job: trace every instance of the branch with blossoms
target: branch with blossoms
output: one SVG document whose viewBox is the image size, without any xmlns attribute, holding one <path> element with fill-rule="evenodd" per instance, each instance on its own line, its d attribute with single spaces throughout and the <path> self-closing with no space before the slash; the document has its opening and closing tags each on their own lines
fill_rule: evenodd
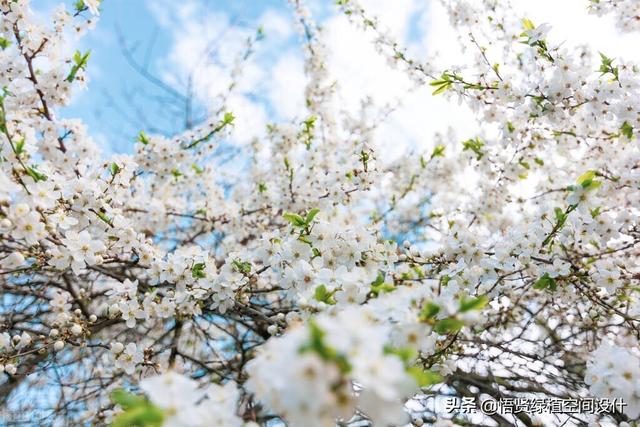
<svg viewBox="0 0 640 427">
<path fill-rule="evenodd" d="M 436 70 L 432 60 L 415 60 L 366 9 L 353 0 L 339 0 L 337 8 L 362 30 L 374 33 L 378 52 L 435 95 L 467 103 L 479 121 L 473 138 L 435 135 L 431 148 L 389 161 L 377 128 L 390 109 L 365 100 L 358 116 L 343 111 L 337 101 L 341 85 L 332 78 L 325 36 L 302 1 L 291 1 L 305 57 L 305 110 L 300 120 L 269 125 L 266 136 L 239 150 L 251 161 L 230 166 L 216 154 L 240 124 L 225 103 L 263 31 L 249 38 L 234 67 L 232 82 L 202 121 L 192 114 L 191 94 L 174 96 L 185 110 L 185 130 L 172 136 L 140 131 L 132 153 L 102 156 L 83 123 L 58 116 L 76 88 L 85 84 L 92 57 L 84 51 L 63 59 L 56 54 L 71 34 L 81 35 L 96 23 L 102 3 L 86 0 L 55 10 L 48 24 L 38 23 L 27 1 L 0 1 L 0 296 L 0 405 L 9 422 L 20 422 L 24 413 L 40 425 L 84 424 L 122 426 L 211 425 L 230 427 L 364 425 L 547 425 L 636 422 L 640 414 L 640 316 L 638 260 L 638 105 L 640 82 L 635 64 L 584 48 L 571 50 L 550 36 L 550 27 L 519 16 L 507 3 L 443 1 L 460 43 L 474 52 L 471 62 Z M 625 409 L 583 414 L 475 414 L 443 411 L 432 404 L 434 398 L 506 399 L 578 399 L 586 396 L 624 399 Z M 592 2 L 592 10 L 605 14 L 613 3 L 622 3 L 621 25 L 627 29 L 633 6 L 624 2 Z M 127 49 L 132 66 L 161 90 L 175 90 L 140 67 Z M 226 174 L 228 168 L 241 168 L 242 174 Z"/>
</svg>

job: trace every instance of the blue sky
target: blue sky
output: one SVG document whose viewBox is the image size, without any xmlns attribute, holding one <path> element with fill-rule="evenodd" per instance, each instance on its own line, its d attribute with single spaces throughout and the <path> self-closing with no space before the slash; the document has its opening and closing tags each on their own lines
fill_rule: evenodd
<svg viewBox="0 0 640 427">
<path fill-rule="evenodd" d="M 180 94 L 185 94 L 187 78 L 202 51 L 202 42 L 220 40 L 207 64 L 199 71 L 193 84 L 194 116 L 196 122 L 211 108 L 210 101 L 224 86 L 234 59 L 243 48 L 244 40 L 261 26 L 265 29 L 266 37 L 256 48 L 252 61 L 245 68 L 238 90 L 239 94 L 230 99 L 229 107 L 237 117 L 238 140 L 246 143 L 251 137 L 263 134 L 267 123 L 305 119 L 303 95 L 305 81 L 300 38 L 291 19 L 292 11 L 286 0 L 104 0 L 96 28 L 81 39 L 74 47 L 82 51 L 91 50 L 88 87 L 75 92 L 71 105 L 60 112 L 63 117 L 82 119 L 105 152 L 130 152 L 136 136 L 140 130 L 168 135 L 185 129 L 185 106 Z M 365 50 L 366 37 L 340 17 L 333 0 L 309 0 L 314 17 L 327 26 L 330 49 L 334 52 L 335 77 L 345 81 L 343 101 L 357 109 L 361 99 L 373 93 L 382 102 L 393 102 L 407 93 L 406 82 L 384 84 L 381 91 L 379 84 L 383 79 L 392 82 L 384 58 L 378 57 L 372 49 Z M 425 37 L 420 25 L 427 9 L 417 0 L 399 0 L 394 3 L 382 0 L 371 0 L 373 11 L 379 11 L 400 40 L 420 41 Z M 151 83 L 132 67 L 123 52 L 123 42 L 133 58 L 147 72 L 172 87 L 170 92 Z M 33 0 L 33 7 L 44 15 L 48 14 L 61 0 Z M 71 10 L 71 0 L 66 0 L 67 8 Z"/>
<path fill-rule="evenodd" d="M 87 89 L 77 93 L 73 103 L 63 111 L 64 116 L 81 118 L 89 127 L 92 134 L 109 145 L 108 151 L 128 152 L 136 135 L 140 130 L 164 133 L 180 132 L 186 121 L 178 115 L 176 98 L 152 84 L 131 66 L 123 52 L 123 42 L 131 53 L 131 57 L 150 74 L 164 80 L 167 72 L 167 59 L 175 42 L 176 34 L 170 30 L 159 15 L 157 2 L 138 0 L 105 0 L 101 9 L 102 13 L 96 28 L 82 39 L 79 47 L 81 51 L 91 50 L 91 57 L 88 71 L 90 79 Z M 289 13 L 284 0 L 236 0 L 232 1 L 214 0 L 208 1 L 204 0 L 199 2 L 204 13 L 223 13 L 229 16 L 231 25 L 245 28 L 250 32 L 256 29 L 265 10 L 274 9 Z M 186 87 L 180 84 L 171 85 L 178 93 L 186 93 Z M 59 2 L 53 0 L 46 0 L 41 7 L 47 8 Z M 196 113 L 203 104 L 196 102 Z M 169 15 L 173 12 L 171 6 L 166 8 Z M 170 106 L 165 100 L 174 98 Z"/>
<path fill-rule="evenodd" d="M 263 134 L 268 122 L 299 121 L 305 118 L 303 95 L 305 80 L 299 37 L 291 20 L 292 12 L 286 0 L 104 0 L 97 28 L 80 40 L 79 50 L 92 52 L 88 69 L 90 81 L 86 89 L 77 91 L 71 105 L 61 112 L 62 116 L 82 119 L 105 152 L 130 152 L 138 131 L 169 134 L 184 130 L 185 110 L 182 98 L 152 85 L 131 67 L 122 52 L 121 34 L 136 61 L 178 93 L 185 93 L 189 75 L 193 81 L 194 119 L 202 118 L 215 104 L 215 97 L 228 83 L 229 72 L 246 39 L 262 24 L 267 35 L 245 67 L 236 92 L 228 101 L 227 109 L 237 116 L 234 140 L 241 145 Z M 429 149 L 434 132 L 446 133 L 452 125 L 461 140 L 475 136 L 476 127 L 471 113 L 461 107 L 444 102 L 441 97 L 431 97 L 429 87 L 416 91 L 406 78 L 390 68 L 371 46 L 371 38 L 339 16 L 333 0 L 308 0 L 314 16 L 325 27 L 331 75 L 340 82 L 339 97 L 340 108 L 357 114 L 361 100 L 371 96 L 378 105 L 402 103 L 378 131 L 377 139 L 385 155 L 398 156 L 417 148 Z M 433 54 L 444 69 L 468 58 L 455 47 L 456 34 L 448 25 L 448 20 L 437 0 L 360 0 L 371 14 L 379 17 L 383 26 L 419 60 Z M 639 37 L 618 34 L 608 20 L 587 15 L 586 0 L 512 0 L 518 10 L 538 23 L 547 22 L 554 26 L 550 36 L 574 44 L 585 42 L 613 57 L 619 55 L 636 60 Z M 63 0 L 33 0 L 34 9 L 45 14 Z M 72 0 L 66 0 L 69 9 Z"/>
</svg>

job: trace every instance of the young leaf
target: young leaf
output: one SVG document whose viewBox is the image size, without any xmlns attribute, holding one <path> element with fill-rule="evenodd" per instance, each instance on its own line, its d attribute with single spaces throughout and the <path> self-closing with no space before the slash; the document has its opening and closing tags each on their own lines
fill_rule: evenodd
<svg viewBox="0 0 640 427">
<path fill-rule="evenodd" d="M 441 375 L 436 372 L 429 370 L 425 370 L 416 366 L 414 366 L 407 369 L 407 373 L 413 377 L 416 381 L 419 387 L 425 387 L 442 382 L 443 379 Z"/>
<path fill-rule="evenodd" d="M 73 63 L 74 63 L 68 76 L 66 79 L 69 82 L 73 82 L 79 70 L 85 70 L 90 54 L 90 50 L 83 54 L 80 51 L 76 50 L 72 59 Z"/>
<path fill-rule="evenodd" d="M 525 17 L 522 21 L 523 28 L 526 30 L 531 30 L 535 29 L 535 24 L 530 20 L 526 18 Z"/>
<path fill-rule="evenodd" d="M 442 334 L 457 332 L 464 326 L 464 322 L 461 320 L 453 318 L 448 318 L 437 321 L 434 326 L 434 329 L 437 333 Z"/>
<path fill-rule="evenodd" d="M 548 289 L 554 292 L 557 288 L 557 284 L 554 278 L 550 277 L 548 273 L 546 273 L 538 279 L 534 284 L 533 288 L 539 290 L 543 290 Z"/>
<path fill-rule="evenodd" d="M 322 285 L 317 286 L 314 293 L 314 297 L 317 301 L 322 302 L 329 305 L 334 305 L 337 303 L 333 297 L 334 292 L 329 292 L 324 284 L 320 284 Z"/>
<path fill-rule="evenodd" d="M 195 263 L 192 267 L 191 272 L 192 270 L 192 277 L 198 279 L 205 278 L 206 276 L 204 272 L 205 267 L 205 263 Z"/>
<path fill-rule="evenodd" d="M 446 148 L 447 147 L 441 144 L 439 145 L 437 145 L 433 150 L 430 158 L 432 159 L 436 157 L 444 157 L 444 152 Z"/>
<path fill-rule="evenodd" d="M 307 214 L 305 220 L 306 225 L 310 225 L 312 221 L 313 221 L 315 217 L 320 211 L 319 209 L 315 208 L 313 209 L 311 209 Z"/>
<path fill-rule="evenodd" d="M 140 131 L 139 135 L 138 136 L 137 141 L 145 145 L 149 144 L 150 141 L 144 131 Z"/>
<path fill-rule="evenodd" d="M 633 131 L 634 129 L 626 120 L 621 127 L 620 129 L 620 133 L 630 140 L 633 138 Z"/>
<path fill-rule="evenodd" d="M 117 163 L 114 162 L 113 164 L 112 162 L 109 169 L 112 176 L 115 176 L 121 169 Z"/>
<path fill-rule="evenodd" d="M 476 154 L 476 159 L 479 160 L 485 155 L 482 151 L 484 144 L 477 136 L 475 139 L 470 139 L 466 141 L 463 141 L 463 151 L 470 150 Z"/>
<path fill-rule="evenodd" d="M 424 321 L 432 319 L 440 312 L 440 306 L 434 303 L 435 302 L 428 301 L 424 306 L 420 314 L 420 320 Z"/>
<path fill-rule="evenodd" d="M 226 112 L 223 117 L 223 122 L 225 125 L 233 123 L 233 122 L 235 119 L 235 117 L 232 112 Z"/>
<path fill-rule="evenodd" d="M 130 409 L 118 415 L 112 422 L 111 427 L 161 427 L 164 419 L 164 414 L 161 409 L 150 404 L 146 404 L 146 405 Z"/>
<path fill-rule="evenodd" d="M 294 227 L 305 227 L 306 225 L 305 219 L 301 216 L 297 214 L 288 212 L 283 214 L 283 218 L 290 222 Z"/>
<path fill-rule="evenodd" d="M 48 177 L 44 174 L 36 170 L 35 167 L 26 167 L 25 172 L 37 182 L 40 181 L 46 181 Z"/>
<path fill-rule="evenodd" d="M 111 400 L 119 405 L 124 409 L 127 409 L 143 405 L 147 402 L 144 397 L 133 394 L 122 389 L 115 389 L 111 394 Z"/>
<path fill-rule="evenodd" d="M 462 298 L 460 302 L 460 312 L 464 313 L 465 312 L 473 310 L 480 310 L 486 306 L 489 301 L 485 295 L 481 295 L 483 296 L 468 298 Z"/>
<path fill-rule="evenodd" d="M 589 170 L 583 174 L 578 178 L 576 182 L 580 185 L 586 188 L 587 187 L 591 184 L 596 175 L 596 171 L 594 170 Z"/>
</svg>

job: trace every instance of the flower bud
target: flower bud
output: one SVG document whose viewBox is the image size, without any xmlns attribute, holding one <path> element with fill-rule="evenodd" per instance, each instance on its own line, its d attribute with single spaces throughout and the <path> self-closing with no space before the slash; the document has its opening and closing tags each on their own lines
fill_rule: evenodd
<svg viewBox="0 0 640 427">
<path fill-rule="evenodd" d="M 81 326 L 77 324 L 73 324 L 71 328 L 70 329 L 71 333 L 77 336 L 82 334 L 83 330 Z"/>
<path fill-rule="evenodd" d="M 111 345 L 111 350 L 116 354 L 122 353 L 124 350 L 124 346 L 123 344 L 119 342 L 116 342 Z"/>
</svg>

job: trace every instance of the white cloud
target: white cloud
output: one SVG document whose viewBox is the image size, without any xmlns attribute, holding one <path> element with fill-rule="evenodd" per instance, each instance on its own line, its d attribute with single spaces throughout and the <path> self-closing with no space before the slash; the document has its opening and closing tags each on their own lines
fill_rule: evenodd
<svg viewBox="0 0 640 427">
<path fill-rule="evenodd" d="M 587 8 L 588 4 L 587 0 L 538 0 L 534 2 L 529 0 L 513 0 L 514 7 L 520 10 L 536 24 L 545 22 L 551 24 L 553 28 L 549 37 L 559 41 L 566 41 L 572 45 L 581 44 L 587 44 L 597 51 L 601 51 L 611 57 L 618 57 L 636 61 L 640 59 L 640 53 L 637 48 L 640 44 L 640 34 L 623 34 L 617 29 L 609 16 L 599 17 L 589 14 Z"/>
<path fill-rule="evenodd" d="M 300 118 L 305 105 L 304 98 L 304 88 L 307 81 L 304 71 L 304 64 L 300 55 L 290 51 L 283 55 L 274 66 L 271 72 L 270 81 L 267 87 L 269 102 L 280 119 L 289 120 L 296 118 Z"/>
<path fill-rule="evenodd" d="M 173 40 L 167 63 L 163 64 L 163 79 L 173 85 L 185 88 L 191 80 L 194 98 L 202 105 L 210 109 L 216 109 L 221 106 L 215 103 L 219 96 L 226 92 L 233 80 L 231 73 L 236 63 L 246 48 L 246 40 L 255 34 L 255 29 L 234 25 L 229 15 L 225 12 L 208 10 L 202 2 L 194 0 L 183 1 L 178 3 L 164 0 L 149 3 L 150 9 L 154 12 L 159 23 L 169 31 Z M 233 136 L 237 143 L 248 143 L 252 137 L 263 133 L 267 122 L 264 105 L 254 100 L 256 88 L 260 88 L 266 77 L 265 70 L 251 60 L 244 65 L 234 93 L 228 98 L 226 107 L 236 115 L 236 124 Z M 277 16 L 273 14 L 266 19 L 276 26 Z"/>
<path fill-rule="evenodd" d="M 378 149 L 384 158 L 395 158 L 415 149 L 427 149 L 431 146 L 433 132 L 444 132 L 451 126 L 470 128 L 474 126 L 473 118 L 468 109 L 445 101 L 443 97 L 432 97 L 430 88 L 426 87 L 416 90 L 411 81 L 401 72 L 394 70 L 372 45 L 372 37 L 353 26 L 342 16 L 335 16 L 326 22 L 328 46 L 332 56 L 330 63 L 333 72 L 340 83 L 343 106 L 353 112 L 359 107 L 360 99 L 370 94 L 376 102 L 394 104 L 400 100 L 400 106 L 387 119 L 378 132 Z M 456 39 L 446 24 L 448 20 L 444 15 L 444 10 L 438 6 L 427 9 L 420 6 L 423 2 L 408 0 L 393 2 L 373 0 L 365 3 L 370 15 L 378 16 L 382 25 L 389 28 L 390 33 L 403 45 L 410 46 L 411 54 L 423 59 L 437 47 L 449 45 Z M 423 37 L 417 40 L 408 38 L 417 31 L 409 27 L 417 25 L 421 27 L 417 33 Z"/>
<path fill-rule="evenodd" d="M 273 9 L 266 9 L 258 20 L 258 23 L 262 26 L 268 38 L 275 37 L 279 39 L 286 39 L 290 37 L 294 34 L 293 26 L 291 24 L 291 20 L 290 15 L 286 15 Z"/>
<path fill-rule="evenodd" d="M 371 96 L 378 105 L 400 101 L 400 106 L 382 124 L 377 135 L 379 149 L 385 158 L 397 157 L 413 149 L 429 149 L 434 131 L 445 133 L 449 127 L 455 127 L 461 138 L 471 137 L 478 127 L 473 114 L 466 108 L 432 95 L 429 87 L 416 90 L 406 76 L 392 69 L 372 45 L 372 35 L 355 27 L 332 8 L 322 21 L 330 55 L 329 64 L 331 75 L 340 83 L 339 104 L 341 108 L 356 114 L 364 97 Z M 304 116 L 303 90 L 306 80 L 303 71 L 301 47 L 291 45 L 294 27 L 290 20 L 290 11 L 267 8 L 256 20 L 255 27 L 262 25 L 268 37 L 259 47 L 255 58 L 246 65 L 237 93 L 230 99 L 230 106 L 238 118 L 236 137 L 245 143 L 252 135 L 262 135 L 267 121 L 299 119 Z M 178 84 L 190 70 L 197 69 L 194 80 L 198 99 L 205 104 L 229 84 L 229 70 L 246 37 L 253 33 L 253 29 L 236 27 L 225 12 L 204 11 L 197 0 L 177 2 L 163 0 L 150 3 L 157 19 L 173 32 L 174 44 L 171 49 L 170 64 L 165 77 Z M 432 55 L 440 67 L 445 68 L 466 61 L 458 45 L 456 32 L 449 24 L 449 18 L 439 2 L 425 2 L 418 0 L 362 0 L 370 15 L 378 16 L 381 24 L 403 45 L 408 46 L 412 56 L 420 60 Z M 573 45 L 587 43 L 611 56 L 633 57 L 640 55 L 634 48 L 640 40 L 637 36 L 618 34 L 609 20 L 588 15 L 585 0 L 542 0 L 538 1 L 514 0 L 515 8 L 538 23 L 547 22 L 554 26 L 550 37 Z M 203 61 L 211 40 L 218 40 L 218 46 L 210 57 Z M 313 2 L 312 10 L 323 10 L 319 2 Z"/>
</svg>

